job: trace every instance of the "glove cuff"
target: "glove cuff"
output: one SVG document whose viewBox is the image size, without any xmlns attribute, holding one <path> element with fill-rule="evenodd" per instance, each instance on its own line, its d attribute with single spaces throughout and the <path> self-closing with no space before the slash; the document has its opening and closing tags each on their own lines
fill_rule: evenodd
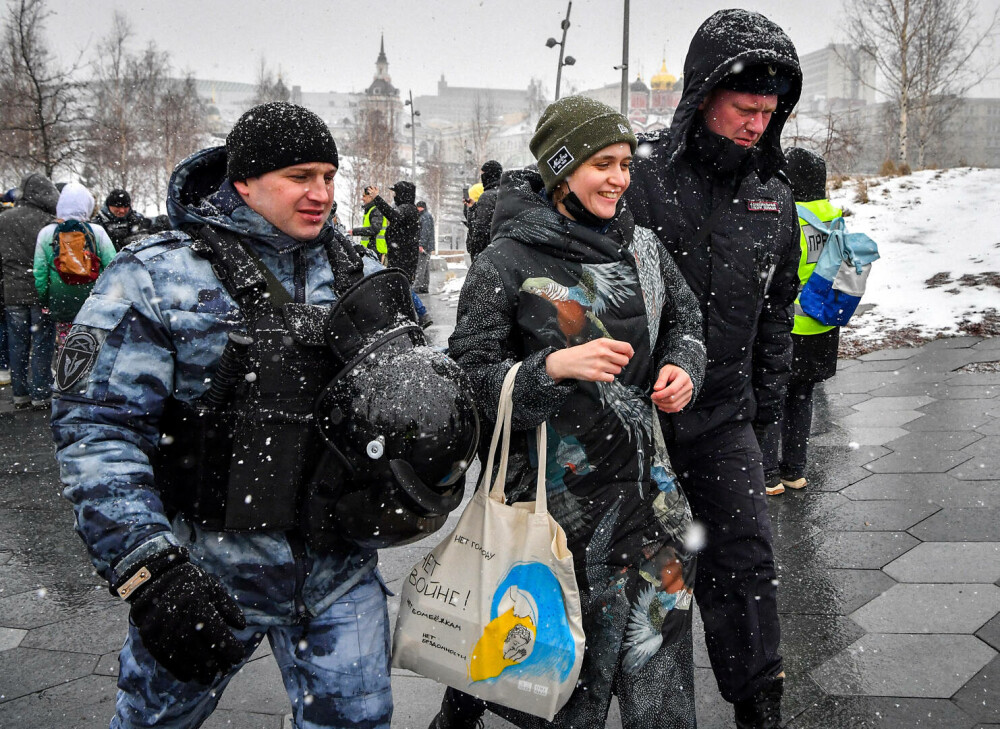
<svg viewBox="0 0 1000 729">
<path fill-rule="evenodd" d="M 174 567 L 189 561 L 188 551 L 184 547 L 172 546 L 167 549 L 156 554 L 143 564 L 137 565 L 126 573 L 117 581 L 111 585 L 113 592 L 124 600 L 129 601 L 135 596 L 137 590 L 144 584 L 158 577 Z"/>
</svg>

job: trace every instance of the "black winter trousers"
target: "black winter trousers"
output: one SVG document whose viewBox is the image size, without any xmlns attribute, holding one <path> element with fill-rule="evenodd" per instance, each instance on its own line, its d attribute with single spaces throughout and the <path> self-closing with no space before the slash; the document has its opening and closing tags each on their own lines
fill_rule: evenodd
<svg viewBox="0 0 1000 729">
<path fill-rule="evenodd" d="M 763 453 L 763 463 L 766 482 L 770 483 L 779 478 L 794 480 L 806 475 L 807 457 L 813 410 L 813 391 L 816 383 L 798 380 L 790 380 L 784 402 L 782 422 L 768 425 L 760 446 Z"/>
<path fill-rule="evenodd" d="M 698 572 L 694 593 L 704 622 L 707 648 L 721 695 L 731 703 L 751 699 L 783 670 L 779 648 L 780 634 L 776 598 L 776 577 L 760 450 L 750 422 L 740 421 L 725 424 L 691 441 L 668 443 L 672 463 L 690 503 L 694 518 L 707 529 L 705 548 L 698 554 Z"/>
</svg>

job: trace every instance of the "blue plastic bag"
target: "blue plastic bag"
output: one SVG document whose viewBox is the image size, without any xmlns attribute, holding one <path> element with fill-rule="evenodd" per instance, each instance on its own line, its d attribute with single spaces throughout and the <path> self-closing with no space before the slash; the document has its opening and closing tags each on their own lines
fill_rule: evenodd
<svg viewBox="0 0 1000 729">
<path fill-rule="evenodd" d="M 797 204 L 798 216 L 826 237 L 824 247 L 814 270 L 799 293 L 799 304 L 804 313 L 821 323 L 830 326 L 841 326 L 847 323 L 856 310 L 865 291 L 867 279 L 873 262 L 879 258 L 877 243 L 863 233 L 848 233 L 842 216 L 824 224 L 806 207 Z"/>
</svg>

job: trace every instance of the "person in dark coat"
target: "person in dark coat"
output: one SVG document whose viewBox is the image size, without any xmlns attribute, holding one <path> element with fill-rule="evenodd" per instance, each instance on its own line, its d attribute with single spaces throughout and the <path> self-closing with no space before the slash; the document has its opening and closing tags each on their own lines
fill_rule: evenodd
<svg viewBox="0 0 1000 729">
<path fill-rule="evenodd" d="M 768 495 L 779 495 L 786 488 L 801 489 L 807 485 L 806 471 L 808 446 L 812 417 L 813 388 L 816 384 L 836 375 L 839 344 L 839 327 L 822 324 L 804 313 L 796 300 L 794 324 L 792 331 L 792 371 L 784 401 L 781 422 L 765 427 L 759 435 L 763 456 L 763 463 Z M 822 222 L 828 222 L 843 215 L 826 197 L 826 164 L 822 157 L 808 150 L 796 147 L 787 151 L 784 171 L 796 202 L 809 210 Z M 825 243 L 825 237 L 800 218 L 801 231 L 800 242 L 799 279 L 803 286 L 815 268 Z"/>
<path fill-rule="evenodd" d="M 111 239 L 116 251 L 119 251 L 139 235 L 150 232 L 152 225 L 150 220 L 132 208 L 130 195 L 125 189 L 115 189 L 110 192 L 106 199 L 105 203 L 97 217 L 97 221 L 106 231 Z"/>
<path fill-rule="evenodd" d="M 419 200 L 416 205 L 420 213 L 419 224 L 419 260 L 414 285 L 415 293 L 429 293 L 429 271 L 430 255 L 436 251 L 434 218 L 427 208 L 427 203 Z"/>
<path fill-rule="evenodd" d="M 490 243 L 490 236 L 491 224 L 497 202 L 498 190 L 503 170 L 501 164 L 493 159 L 483 163 L 481 170 L 481 180 L 484 189 L 478 200 L 473 203 L 470 198 L 465 201 L 465 214 L 469 229 L 466 246 L 471 258 L 475 259 Z"/>
<path fill-rule="evenodd" d="M 21 195 L 14 208 L 0 216 L 0 268 L 3 272 L 3 291 L 7 328 L 11 382 L 14 406 L 20 409 L 31 407 L 42 409 L 49 408 L 52 381 L 51 364 L 55 340 L 54 323 L 43 309 L 36 290 L 33 270 L 36 241 L 39 231 L 54 220 L 59 194 L 52 182 L 41 173 L 31 173 L 21 183 Z"/>
<path fill-rule="evenodd" d="M 548 443 L 546 477 L 549 511 L 564 529 L 580 588 L 586 648 L 576 690 L 551 723 L 494 705 L 488 707 L 521 727 L 604 728 L 612 696 L 617 696 L 624 726 L 679 729 L 695 726 L 690 608 L 695 558 L 683 545 L 691 521 L 684 494 L 672 472 L 654 413 L 681 411 L 699 389 L 704 363 L 699 305 L 674 264 L 651 230 L 637 226 L 619 201 L 627 186 L 635 138 L 627 119 L 609 106 L 584 97 L 570 95 L 549 106 L 540 119 L 530 145 L 540 170 L 508 170 L 501 182 L 490 247 L 473 262 L 460 296 L 456 325 L 448 350 L 470 377 L 481 418 L 495 421 L 502 382 L 513 363 L 521 360 L 513 391 L 513 429 L 506 492 L 512 500 L 533 500 L 537 471 L 534 429 L 545 421 Z M 484 704 L 450 688 L 432 728 L 474 727 Z"/>
<path fill-rule="evenodd" d="M 647 154 L 637 155 L 626 199 L 637 223 L 657 232 L 701 303 L 708 354 L 706 381 L 698 400 L 682 413 L 660 416 L 674 465 L 687 490 L 695 518 L 707 526 L 707 544 L 699 556 L 699 576 L 694 592 L 704 619 L 709 656 L 722 696 L 734 705 L 737 728 L 768 729 L 779 726 L 783 678 L 772 539 L 759 446 L 752 426 L 777 422 L 790 367 L 792 304 L 798 292 L 798 222 L 790 189 L 775 175 L 784 163 L 780 142 L 781 131 L 801 92 L 801 71 L 793 43 L 777 25 L 758 13 L 735 9 L 716 12 L 695 32 L 685 61 L 683 95 L 668 132 L 649 135 L 639 142 Z"/>
<path fill-rule="evenodd" d="M 388 262 L 390 266 L 402 269 L 413 285 L 419 256 L 419 220 L 420 214 L 416 206 L 415 185 L 406 180 L 395 183 L 390 189 L 394 192 L 395 208 L 380 196 L 378 187 L 371 186 L 375 204 L 389 222 L 386 237 L 388 252 Z"/>
</svg>

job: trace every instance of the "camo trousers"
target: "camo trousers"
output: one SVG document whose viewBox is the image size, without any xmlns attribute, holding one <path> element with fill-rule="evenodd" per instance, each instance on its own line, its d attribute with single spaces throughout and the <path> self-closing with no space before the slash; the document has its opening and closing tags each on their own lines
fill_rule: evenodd
<svg viewBox="0 0 1000 729">
<path fill-rule="evenodd" d="M 389 728 L 393 708 L 390 683 L 390 640 L 385 591 L 373 570 L 329 609 L 305 623 L 275 626 L 249 626 L 235 634 L 244 642 L 248 659 L 266 634 L 291 702 L 294 725 L 297 729 L 321 729 L 339 727 Z M 179 682 L 151 658 L 134 626 L 130 624 L 128 637 L 120 655 L 120 673 L 115 717 L 111 720 L 111 729 L 136 729 L 148 727 L 190 729 L 201 726 L 216 707 L 231 678 L 243 667 L 245 661 L 209 687 L 195 682 Z"/>
</svg>

